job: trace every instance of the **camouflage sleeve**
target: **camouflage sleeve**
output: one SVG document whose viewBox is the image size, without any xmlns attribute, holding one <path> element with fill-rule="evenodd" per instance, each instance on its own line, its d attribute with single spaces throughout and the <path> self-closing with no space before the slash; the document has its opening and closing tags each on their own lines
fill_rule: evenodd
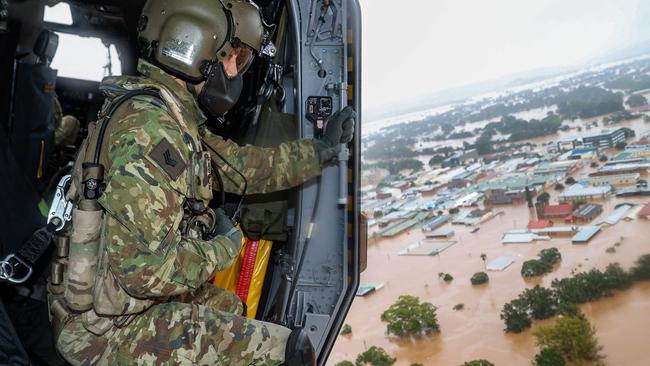
<svg viewBox="0 0 650 366">
<path fill-rule="evenodd" d="M 183 215 L 184 193 L 187 189 L 187 168 L 175 178 L 171 176 L 152 155 L 152 151 L 164 140 L 169 142 L 170 149 L 178 149 L 178 155 L 171 154 L 177 164 L 187 164 L 186 151 L 177 128 L 163 110 L 135 102 L 126 104 L 128 108 L 136 108 L 123 116 L 119 125 L 130 126 L 125 130 L 112 133 L 108 159 L 111 165 L 107 170 L 105 192 L 99 201 L 109 215 L 106 230 L 106 244 L 109 268 L 126 291 L 134 297 L 152 297 L 174 295 L 195 289 L 212 277 L 215 272 L 227 268 L 238 254 L 240 243 L 234 243 L 224 236 L 218 236 L 212 240 L 206 241 L 183 237 L 178 228 Z"/>
<path fill-rule="evenodd" d="M 228 141 L 217 135 L 213 134 L 206 130 L 203 134 L 203 140 L 207 144 L 245 176 L 247 180 L 247 194 L 254 194 L 274 192 L 294 187 L 320 174 L 321 170 L 320 163 L 311 139 L 302 139 L 283 143 L 274 148 L 266 148 L 255 146 L 241 146 L 232 141 Z M 210 150 L 213 160 L 219 168 L 227 192 L 241 194 L 244 186 L 242 178 L 230 167 L 212 151 Z"/>
</svg>

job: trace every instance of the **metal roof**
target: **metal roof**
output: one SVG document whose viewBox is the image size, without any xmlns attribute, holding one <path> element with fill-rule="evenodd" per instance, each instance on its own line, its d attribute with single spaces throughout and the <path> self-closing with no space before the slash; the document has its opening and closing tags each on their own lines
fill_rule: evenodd
<svg viewBox="0 0 650 366">
<path fill-rule="evenodd" d="M 544 228 L 538 229 L 532 229 L 530 230 L 531 232 L 536 234 L 541 233 L 548 233 L 546 234 L 555 233 L 572 233 L 577 231 L 575 227 L 569 226 L 553 226 L 551 227 Z"/>
<path fill-rule="evenodd" d="M 614 225 L 620 221 L 633 206 L 629 204 L 623 204 L 617 208 L 609 215 L 601 221 L 601 223 L 605 223 L 609 225 Z"/>
<path fill-rule="evenodd" d="M 580 228 L 574 237 L 573 235 L 572 242 L 587 242 L 601 230 L 601 226 L 583 226 L 585 227 L 580 227 Z"/>
<path fill-rule="evenodd" d="M 443 215 L 435 217 L 431 219 L 423 224 L 422 229 L 424 231 L 429 231 L 434 230 L 449 221 L 450 217 L 449 215 L 443 214 Z"/>
<path fill-rule="evenodd" d="M 538 240 L 548 240 L 552 239 L 548 236 L 542 236 L 531 233 L 506 233 L 502 239 L 502 243 L 506 244 L 513 243 L 511 244 L 518 243 L 529 243 Z"/>
<path fill-rule="evenodd" d="M 488 264 L 487 263 L 486 269 L 490 271 L 502 271 L 513 263 L 514 263 L 514 259 L 510 257 L 501 256 L 494 260 Z"/>
<path fill-rule="evenodd" d="M 444 237 L 450 237 L 454 235 L 455 234 L 454 230 L 450 229 L 442 229 L 431 232 L 425 233 L 425 237 L 429 238 Z"/>
<path fill-rule="evenodd" d="M 602 211 L 602 205 L 589 203 L 591 204 L 588 204 L 583 206 L 575 212 L 574 211 L 574 216 L 577 216 L 586 218 L 590 219 L 594 217 L 599 215 Z"/>
<path fill-rule="evenodd" d="M 607 185 L 603 186 L 589 187 L 585 187 L 578 183 L 571 186 L 564 191 L 560 194 L 560 198 L 574 197 L 589 196 L 596 196 L 605 195 L 611 192 L 612 190 L 611 186 Z"/>
<path fill-rule="evenodd" d="M 398 255 L 403 256 L 434 256 L 438 254 L 451 246 L 455 244 L 455 241 L 444 241 L 424 239 L 417 242 L 408 246 L 402 250 L 398 252 Z"/>
</svg>

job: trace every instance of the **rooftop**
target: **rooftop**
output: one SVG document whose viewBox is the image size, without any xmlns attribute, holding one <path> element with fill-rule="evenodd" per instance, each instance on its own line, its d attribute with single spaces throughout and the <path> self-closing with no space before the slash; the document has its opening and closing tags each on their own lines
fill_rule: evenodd
<svg viewBox="0 0 650 366">
<path fill-rule="evenodd" d="M 587 204 L 578 209 L 574 214 L 576 216 L 589 218 L 594 217 L 601 213 L 602 211 L 602 205 L 596 204 Z"/>
<path fill-rule="evenodd" d="M 535 221 L 530 221 L 528 224 L 527 228 L 530 229 L 537 229 L 546 228 L 552 225 L 552 222 L 549 220 L 539 220 Z"/>
<path fill-rule="evenodd" d="M 611 192 L 612 190 L 611 186 L 608 185 L 591 187 L 586 187 L 578 183 L 572 185 L 560 194 L 560 198 L 576 197 L 589 196 L 600 196 L 605 195 Z"/>
<path fill-rule="evenodd" d="M 620 221 L 633 206 L 630 204 L 623 204 L 618 207 L 609 215 L 604 219 L 603 219 L 602 223 L 605 223 L 609 225 L 614 225 Z"/>
<path fill-rule="evenodd" d="M 558 205 L 548 205 L 544 206 L 543 210 L 543 214 L 546 215 L 568 215 L 572 213 L 573 211 L 573 205 L 571 204 L 560 204 Z"/>
<path fill-rule="evenodd" d="M 580 228 L 578 232 L 574 236 L 573 235 L 572 242 L 576 242 L 583 243 L 587 242 L 601 230 L 601 226 L 585 226 Z"/>
</svg>

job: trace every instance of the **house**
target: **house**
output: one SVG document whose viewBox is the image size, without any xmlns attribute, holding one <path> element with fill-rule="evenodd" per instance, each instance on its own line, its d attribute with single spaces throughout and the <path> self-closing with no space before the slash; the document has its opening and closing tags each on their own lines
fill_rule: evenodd
<svg viewBox="0 0 650 366">
<path fill-rule="evenodd" d="M 603 175 L 589 176 L 589 184 L 593 186 L 599 186 L 610 185 L 615 186 L 630 185 L 634 185 L 640 177 L 640 173 L 629 173 L 625 174 Z"/>
<path fill-rule="evenodd" d="M 421 230 L 424 232 L 431 232 L 443 225 L 450 220 L 450 216 L 448 215 L 442 214 L 444 215 L 437 216 L 431 219 L 423 224 Z"/>
<path fill-rule="evenodd" d="M 574 209 L 574 205 L 569 203 L 564 204 L 554 205 L 542 205 L 538 206 L 538 217 L 541 219 L 563 219 L 572 214 Z"/>
<path fill-rule="evenodd" d="M 549 220 L 538 220 L 534 221 L 529 221 L 527 227 L 529 230 L 532 229 L 541 229 L 549 227 L 553 225 L 553 222 Z"/>
<path fill-rule="evenodd" d="M 489 189 L 484 192 L 485 198 L 485 204 L 489 206 L 519 204 L 523 203 L 526 199 L 525 195 L 525 191 L 521 190 L 509 190 L 497 188 L 495 189 Z M 535 190 L 530 191 L 534 194 Z"/>
<path fill-rule="evenodd" d="M 402 192 L 403 192 L 409 188 L 411 187 L 412 183 L 409 181 L 400 181 L 393 183 L 391 186 L 394 188 L 398 189 Z"/>
<path fill-rule="evenodd" d="M 563 192 L 558 197 L 560 202 L 568 202 L 572 201 L 592 199 L 597 198 L 605 198 L 613 192 L 612 187 L 608 185 L 602 186 L 590 187 L 586 187 L 579 183 L 577 183 L 572 185 Z"/>
<path fill-rule="evenodd" d="M 570 223 L 583 223 L 590 222 L 602 213 L 603 211 L 602 205 L 596 204 L 588 204 L 581 207 L 565 218 L 565 222 Z"/>
<path fill-rule="evenodd" d="M 574 149 L 570 154 L 568 158 L 569 160 L 592 159 L 598 156 L 598 148 L 596 147 L 590 147 L 586 148 Z"/>
<path fill-rule="evenodd" d="M 376 197 L 377 200 L 382 200 L 392 198 L 392 193 L 390 190 L 386 189 L 382 189 L 377 192 Z"/>
</svg>

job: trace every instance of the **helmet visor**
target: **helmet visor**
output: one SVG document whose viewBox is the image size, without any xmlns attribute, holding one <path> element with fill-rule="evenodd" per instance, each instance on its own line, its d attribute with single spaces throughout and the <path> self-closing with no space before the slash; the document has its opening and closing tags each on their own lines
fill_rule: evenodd
<svg viewBox="0 0 650 366">
<path fill-rule="evenodd" d="M 254 52 L 252 48 L 242 43 L 239 47 L 233 48 L 229 55 L 223 60 L 224 69 L 228 78 L 231 79 L 246 72 L 250 66 L 254 57 Z"/>
</svg>

